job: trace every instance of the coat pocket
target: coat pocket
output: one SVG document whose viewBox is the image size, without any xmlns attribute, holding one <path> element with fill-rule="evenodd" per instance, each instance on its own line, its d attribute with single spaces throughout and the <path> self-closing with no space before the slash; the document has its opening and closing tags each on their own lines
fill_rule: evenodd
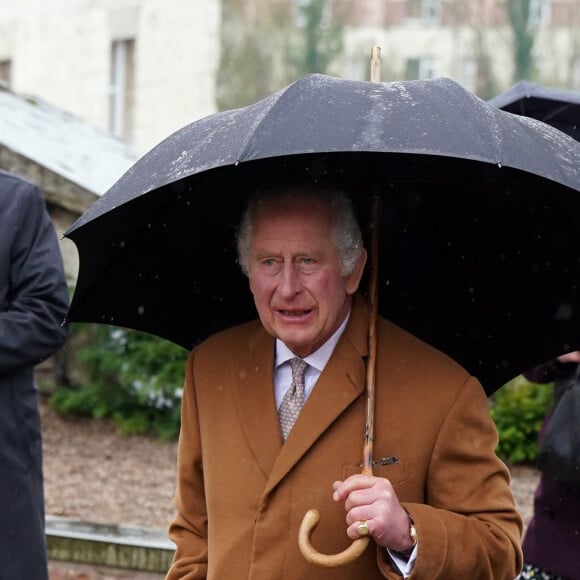
<svg viewBox="0 0 580 580">
<path fill-rule="evenodd" d="M 401 484 L 405 483 L 409 477 L 410 465 L 409 461 L 399 459 L 395 457 L 389 457 L 375 460 L 373 464 L 373 475 L 384 478 L 389 480 L 394 487 Z M 362 464 L 354 465 L 343 465 L 342 472 L 343 480 L 352 475 L 361 473 Z"/>
</svg>

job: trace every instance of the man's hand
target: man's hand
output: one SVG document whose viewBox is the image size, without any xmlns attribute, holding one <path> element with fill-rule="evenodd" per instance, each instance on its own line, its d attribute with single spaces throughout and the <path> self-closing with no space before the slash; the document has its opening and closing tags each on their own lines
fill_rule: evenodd
<svg viewBox="0 0 580 580">
<path fill-rule="evenodd" d="M 375 539 L 376 543 L 387 549 L 399 552 L 404 552 L 414 546 L 409 534 L 409 516 L 399 501 L 392 485 L 387 479 L 361 474 L 351 476 L 344 481 L 336 481 L 333 485 L 334 492 L 333 499 L 337 502 L 344 502 L 346 512 L 347 534 L 353 540 L 361 537 L 358 531 L 358 527 L 361 522 L 366 521 L 369 531 L 369 535 Z"/>
</svg>

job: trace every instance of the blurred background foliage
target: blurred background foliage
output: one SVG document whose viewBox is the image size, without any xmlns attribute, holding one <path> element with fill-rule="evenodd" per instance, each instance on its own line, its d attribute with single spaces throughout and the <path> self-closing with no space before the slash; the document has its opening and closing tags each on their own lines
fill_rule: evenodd
<svg viewBox="0 0 580 580">
<path fill-rule="evenodd" d="M 538 435 L 543 421 L 552 406 L 553 398 L 553 384 L 538 384 L 528 381 L 520 375 L 501 388 L 490 398 L 490 411 L 499 433 L 500 441 L 497 450 L 499 456 L 508 464 L 533 463 L 536 459 L 538 451 Z"/>
<path fill-rule="evenodd" d="M 91 324 L 72 324 L 68 346 L 62 352 L 66 355 L 71 343 L 75 343 L 74 354 L 60 365 L 67 368 L 64 374 L 68 378 L 52 389 L 49 404 L 61 414 L 112 419 L 120 432 L 128 434 L 153 433 L 164 439 L 177 437 L 180 424 L 180 407 L 187 350 L 170 342 L 144 333 L 110 326 Z"/>
</svg>

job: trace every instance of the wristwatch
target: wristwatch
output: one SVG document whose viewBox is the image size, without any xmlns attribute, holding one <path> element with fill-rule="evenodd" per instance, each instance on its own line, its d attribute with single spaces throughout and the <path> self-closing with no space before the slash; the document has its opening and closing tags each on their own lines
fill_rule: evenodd
<svg viewBox="0 0 580 580">
<path fill-rule="evenodd" d="M 413 543 L 413 546 L 403 551 L 393 551 L 398 555 L 402 557 L 403 559 L 408 560 L 411 554 L 415 548 L 418 542 L 418 536 L 417 531 L 414 525 L 414 521 L 409 513 L 407 513 L 409 520 L 409 536 Z"/>
<path fill-rule="evenodd" d="M 413 542 L 413 548 L 417 545 L 418 541 L 418 535 L 412 519 L 410 517 L 409 534 L 410 537 Z"/>
</svg>

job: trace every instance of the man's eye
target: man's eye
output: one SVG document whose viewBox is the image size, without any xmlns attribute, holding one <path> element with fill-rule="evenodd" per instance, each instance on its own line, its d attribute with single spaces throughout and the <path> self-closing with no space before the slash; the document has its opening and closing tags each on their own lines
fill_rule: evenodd
<svg viewBox="0 0 580 580">
<path fill-rule="evenodd" d="M 274 266 L 276 263 L 275 259 L 270 258 L 268 259 L 264 259 L 262 262 L 263 265 L 268 266 Z"/>
<path fill-rule="evenodd" d="M 312 273 L 318 269 L 320 263 L 316 259 L 309 257 L 304 256 L 300 258 L 298 262 L 298 266 L 303 273 Z"/>
</svg>

